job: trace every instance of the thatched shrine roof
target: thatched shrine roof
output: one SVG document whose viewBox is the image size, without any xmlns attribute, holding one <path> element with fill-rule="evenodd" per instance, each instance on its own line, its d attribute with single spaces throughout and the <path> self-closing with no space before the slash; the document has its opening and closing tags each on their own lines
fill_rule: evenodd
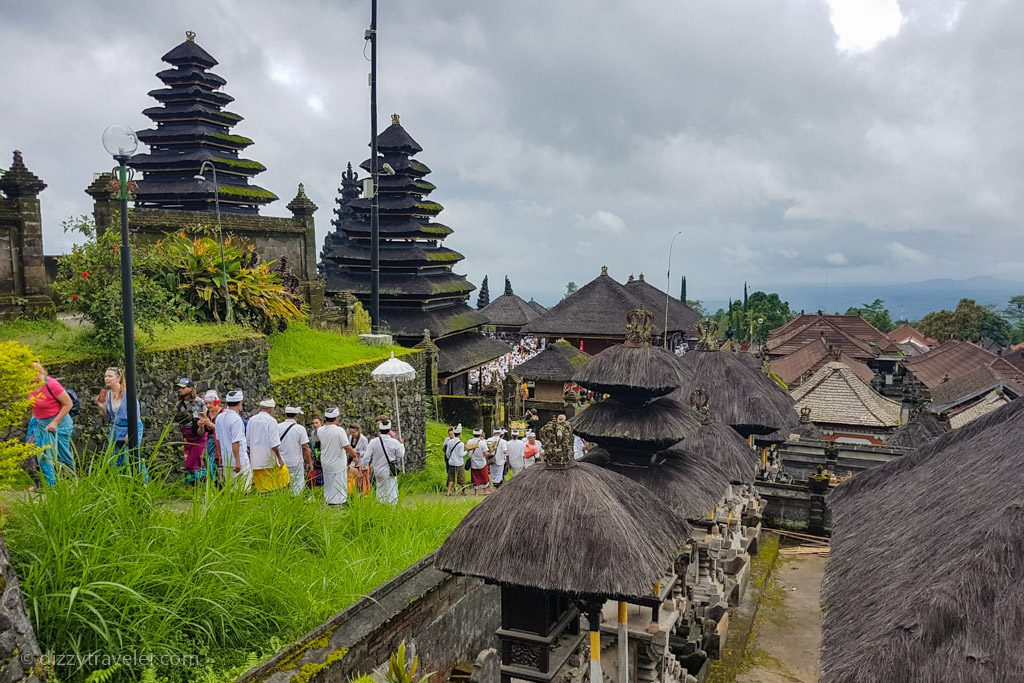
<svg viewBox="0 0 1024 683">
<path fill-rule="evenodd" d="M 565 340 L 559 340 L 553 343 L 548 344 L 546 348 L 534 357 L 514 368 L 512 372 L 522 379 L 533 381 L 569 382 L 575 373 L 590 357 Z"/>
<path fill-rule="evenodd" d="M 594 464 L 626 477 L 643 486 L 674 509 L 676 513 L 688 519 L 702 519 L 716 507 L 730 479 L 716 460 L 697 456 L 674 448 L 658 454 L 646 465 L 626 464 L 611 456 L 606 449 L 598 447 L 589 451 L 582 462 Z"/>
<path fill-rule="evenodd" d="M 466 332 L 436 340 L 435 343 L 439 349 L 438 364 L 438 374 L 443 375 L 453 375 L 479 366 L 509 353 L 509 347 L 506 343 L 482 335 L 475 332 Z"/>
<path fill-rule="evenodd" d="M 638 483 L 592 464 L 574 462 L 572 454 L 573 430 L 565 423 L 551 422 L 542 431 L 548 460 L 515 476 L 464 518 L 435 555 L 435 566 L 452 573 L 479 577 L 493 582 L 587 596 L 627 599 L 649 596 L 656 581 L 669 569 L 691 533 L 685 520 Z M 523 511 L 530 511 L 529 521 L 524 521 Z"/>
<path fill-rule="evenodd" d="M 1018 640 L 1024 620 L 1024 496 L 1018 484 L 1024 465 L 1024 402 L 1015 401 L 1001 409 L 942 436 L 905 457 L 861 474 L 831 493 L 834 528 L 823 587 L 822 682 L 855 683 L 871 681 L 1024 681 L 1024 651 Z"/>
<path fill-rule="evenodd" d="M 907 423 L 895 431 L 891 437 L 886 441 L 885 445 L 913 449 L 918 448 L 936 439 L 947 431 L 945 427 L 935 414 L 922 411 Z"/>
<path fill-rule="evenodd" d="M 674 455 L 685 455 L 694 460 L 707 460 L 717 464 L 729 481 L 749 482 L 754 479 L 759 457 L 756 451 L 732 428 L 719 422 L 708 422 L 667 452 Z"/>
<path fill-rule="evenodd" d="M 591 390 L 615 396 L 640 399 L 668 395 L 692 376 L 674 354 L 662 348 L 649 345 L 634 346 L 623 344 L 609 347 L 589 359 L 573 376 L 573 381 Z"/>
<path fill-rule="evenodd" d="M 586 439 L 611 449 L 658 451 L 668 447 L 697 432 L 702 426 L 699 414 L 673 399 L 663 398 L 640 404 L 626 404 L 612 398 L 597 403 L 576 414 L 571 421 L 574 431 Z"/>
<path fill-rule="evenodd" d="M 538 317 L 540 313 L 527 302 L 514 293 L 506 293 L 496 298 L 481 310 L 487 317 L 491 325 L 498 327 L 510 327 L 519 328 Z"/>
<path fill-rule="evenodd" d="M 688 401 L 691 394 L 695 389 L 705 389 L 708 393 L 711 419 L 728 425 L 745 434 L 768 434 L 795 423 L 797 418 L 792 407 L 792 401 L 781 387 L 771 385 L 769 379 L 737 357 L 734 353 L 723 351 L 703 351 L 697 350 L 676 358 L 688 376 L 671 397 L 681 401 Z"/>
</svg>

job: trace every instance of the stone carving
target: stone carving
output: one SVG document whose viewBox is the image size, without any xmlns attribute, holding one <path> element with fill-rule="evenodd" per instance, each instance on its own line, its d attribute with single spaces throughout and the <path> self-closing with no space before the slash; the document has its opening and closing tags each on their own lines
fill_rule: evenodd
<svg viewBox="0 0 1024 683">
<path fill-rule="evenodd" d="M 36 641 L 31 623 L 26 612 L 15 572 L 11 565 L 9 552 L 5 544 L 0 539 L 0 577 L 4 584 L 0 588 L 0 681 L 22 681 L 39 682 L 47 679 L 41 659 L 41 651 Z"/>
<path fill-rule="evenodd" d="M 573 447 L 574 437 L 572 428 L 566 421 L 564 416 L 560 416 L 548 423 L 541 429 L 541 439 L 545 448 L 545 466 L 550 469 L 565 469 L 576 466 Z"/>
<path fill-rule="evenodd" d="M 632 310 L 627 314 L 626 335 L 624 345 L 634 347 L 649 346 L 653 328 L 653 317 L 651 312 L 641 308 Z"/>
<path fill-rule="evenodd" d="M 706 319 L 697 324 L 698 344 L 697 348 L 700 350 L 716 350 L 718 347 L 718 334 L 719 330 L 716 322 L 710 319 Z"/>
<path fill-rule="evenodd" d="M 709 392 L 705 387 L 702 386 L 693 388 L 689 396 L 689 403 L 692 408 L 700 414 L 703 422 L 706 423 L 710 422 Z"/>
<path fill-rule="evenodd" d="M 501 661 L 500 656 L 497 650 L 493 648 L 489 648 L 480 652 L 475 661 L 472 672 L 470 676 L 470 683 L 498 683 L 501 677 L 500 675 Z"/>
</svg>

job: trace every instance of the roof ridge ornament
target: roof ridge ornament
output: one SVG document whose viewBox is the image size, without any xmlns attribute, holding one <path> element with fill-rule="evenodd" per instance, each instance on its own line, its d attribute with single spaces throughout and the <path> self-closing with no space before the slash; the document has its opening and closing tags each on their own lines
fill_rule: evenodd
<svg viewBox="0 0 1024 683">
<path fill-rule="evenodd" d="M 545 468 L 554 470 L 574 468 L 578 465 L 574 457 L 574 435 L 572 426 L 567 422 L 564 415 L 560 415 L 541 428 L 541 439 L 544 445 Z"/>
<path fill-rule="evenodd" d="M 697 349 L 707 351 L 716 350 L 718 345 L 718 325 L 713 319 L 704 319 L 697 325 L 698 341 Z"/>
<path fill-rule="evenodd" d="M 649 346 L 651 337 L 653 330 L 653 317 L 651 311 L 641 308 L 631 310 L 627 315 L 625 346 L 636 347 L 640 347 Z"/>
<path fill-rule="evenodd" d="M 186 30 L 185 34 L 187 42 L 195 42 L 196 33 L 195 32 L 190 30 Z"/>
<path fill-rule="evenodd" d="M 710 416 L 709 393 L 707 389 L 701 385 L 693 389 L 690 393 L 688 400 L 690 407 L 700 414 L 703 423 L 707 425 L 711 421 Z"/>
<path fill-rule="evenodd" d="M 392 125 L 400 125 L 400 118 L 399 114 L 395 113 L 391 114 L 391 119 Z"/>
<path fill-rule="evenodd" d="M 601 269 L 601 273 L 599 273 L 603 276 L 608 276 L 608 267 L 606 266 L 602 266 Z"/>
</svg>

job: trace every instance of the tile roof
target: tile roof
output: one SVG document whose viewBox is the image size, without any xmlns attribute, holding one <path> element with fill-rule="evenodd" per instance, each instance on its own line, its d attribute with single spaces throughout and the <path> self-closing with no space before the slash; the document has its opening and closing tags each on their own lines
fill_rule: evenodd
<svg viewBox="0 0 1024 683">
<path fill-rule="evenodd" d="M 1001 358 L 990 364 L 946 382 L 943 382 L 930 390 L 933 412 L 943 412 L 976 398 L 993 390 L 1007 390 L 1015 396 L 1024 395 L 1024 374 Z"/>
<path fill-rule="evenodd" d="M 896 351 L 897 347 L 890 339 L 859 316 L 829 315 L 813 315 L 803 314 L 781 327 L 771 332 L 768 341 L 769 353 L 773 356 L 785 356 L 797 350 L 815 338 L 822 337 L 830 344 L 839 348 L 850 357 L 860 360 L 871 359 L 884 352 Z"/>
<path fill-rule="evenodd" d="M 970 342 L 950 340 L 922 355 L 904 359 L 903 363 L 907 370 L 912 373 L 917 380 L 931 390 L 935 390 L 939 385 L 975 372 L 980 369 L 991 366 L 1002 378 L 1015 381 L 1024 379 L 1024 371 L 1019 370 L 1012 364 Z"/>
<path fill-rule="evenodd" d="M 939 345 L 939 342 L 926 336 L 915 328 L 908 324 L 903 324 L 885 335 L 894 342 L 898 344 L 902 344 L 911 343 L 926 350 Z"/>
<path fill-rule="evenodd" d="M 901 403 L 883 397 L 868 386 L 845 364 L 831 361 L 817 371 L 812 377 L 791 393 L 799 410 L 805 406 L 811 409 L 811 422 L 818 423 L 884 428 L 898 427 L 900 423 Z"/>
<path fill-rule="evenodd" d="M 955 414 L 950 416 L 949 421 L 952 429 L 957 429 L 964 426 L 970 422 L 994 411 L 1009 403 L 1009 400 L 998 391 L 993 391 L 981 400 L 969 407 Z"/>
<path fill-rule="evenodd" d="M 819 337 L 808 342 L 800 348 L 786 356 L 772 359 L 770 363 L 772 372 L 789 386 L 796 386 L 806 378 L 812 375 L 826 363 L 836 361 L 846 364 L 865 384 L 870 384 L 874 376 L 873 372 L 866 364 L 849 356 L 836 347 L 830 347 L 824 338 Z"/>
</svg>

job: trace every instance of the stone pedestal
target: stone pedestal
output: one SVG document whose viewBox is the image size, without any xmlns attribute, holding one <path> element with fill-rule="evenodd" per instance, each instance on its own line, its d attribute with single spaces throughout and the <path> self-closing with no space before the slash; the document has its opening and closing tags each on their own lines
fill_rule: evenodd
<svg viewBox="0 0 1024 683">
<path fill-rule="evenodd" d="M 362 334 L 358 336 L 361 343 L 371 346 L 389 346 L 393 344 L 393 336 L 386 334 Z"/>
</svg>

